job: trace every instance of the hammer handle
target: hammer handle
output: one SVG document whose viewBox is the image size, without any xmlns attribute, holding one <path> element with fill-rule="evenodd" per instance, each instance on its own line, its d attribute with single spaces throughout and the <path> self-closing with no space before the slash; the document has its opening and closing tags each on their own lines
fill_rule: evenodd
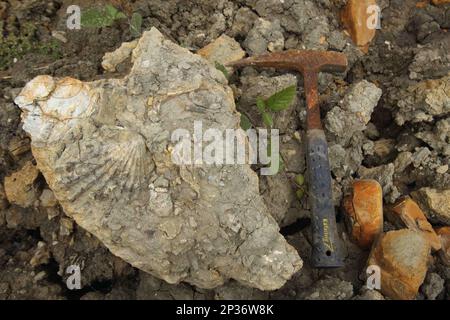
<svg viewBox="0 0 450 320">
<path fill-rule="evenodd" d="M 313 236 L 312 265 L 317 268 L 326 267 L 339 267 L 343 266 L 343 262 L 341 248 L 337 233 L 335 212 L 332 200 L 332 184 L 328 154 L 328 147 L 323 129 L 313 129 L 307 131 L 307 160 L 309 187 L 309 204 L 312 211 L 312 230 Z"/>
</svg>

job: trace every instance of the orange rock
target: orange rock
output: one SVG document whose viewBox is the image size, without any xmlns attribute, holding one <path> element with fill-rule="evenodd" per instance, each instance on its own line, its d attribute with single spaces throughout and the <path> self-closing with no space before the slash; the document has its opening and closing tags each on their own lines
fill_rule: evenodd
<svg viewBox="0 0 450 320">
<path fill-rule="evenodd" d="M 211 43 L 204 47 L 198 50 L 197 53 L 205 58 L 213 64 L 217 62 L 224 65 L 230 62 L 235 61 L 241 59 L 245 56 L 245 51 L 243 51 L 238 42 L 224 34 Z"/>
<path fill-rule="evenodd" d="M 382 234 L 374 244 L 368 260 L 368 265 L 375 265 L 379 267 L 381 272 L 381 291 L 384 295 L 396 300 L 412 300 L 417 295 L 418 291 L 426 276 L 431 249 L 429 242 L 422 233 L 408 229 L 402 229 Z"/>
<path fill-rule="evenodd" d="M 432 0 L 432 3 L 435 5 L 439 5 L 446 4 L 450 3 L 450 0 Z"/>
<path fill-rule="evenodd" d="M 10 203 L 18 205 L 22 207 L 31 207 L 38 198 L 35 182 L 39 174 L 39 170 L 30 161 L 25 164 L 20 170 L 5 178 L 4 185 L 5 192 L 7 198 Z"/>
<path fill-rule="evenodd" d="M 363 47 L 367 45 L 371 42 L 374 37 L 376 33 L 376 28 L 369 28 L 369 23 L 367 22 L 372 22 L 373 18 L 374 12 L 370 10 L 370 6 L 376 5 L 376 0 L 349 0 L 342 14 L 342 21 L 347 31 L 350 35 L 356 45 Z"/>
<path fill-rule="evenodd" d="M 417 204 L 409 197 L 405 197 L 399 201 L 392 207 L 392 212 L 399 217 L 399 218 L 407 228 L 422 232 L 426 237 L 430 243 L 432 249 L 437 251 L 441 249 L 441 242 L 439 238 L 434 230 L 432 226 L 428 221 L 423 212 Z"/>
<path fill-rule="evenodd" d="M 416 4 L 417 9 L 418 8 L 422 8 L 426 7 L 429 3 L 430 0 L 425 0 L 427 1 L 421 1 Z"/>
<path fill-rule="evenodd" d="M 351 195 L 344 198 L 344 208 L 347 215 L 347 219 L 348 225 L 352 239 L 362 248 L 367 248 L 371 246 L 374 240 L 383 230 L 383 210 L 382 189 L 379 183 L 374 180 L 358 180 L 353 183 L 353 191 Z"/>
<path fill-rule="evenodd" d="M 446 226 L 447 227 L 441 227 L 436 229 L 436 233 L 437 233 L 440 239 L 441 243 L 441 250 L 439 251 L 439 255 L 442 261 L 448 266 L 450 266 L 450 227 Z"/>
</svg>

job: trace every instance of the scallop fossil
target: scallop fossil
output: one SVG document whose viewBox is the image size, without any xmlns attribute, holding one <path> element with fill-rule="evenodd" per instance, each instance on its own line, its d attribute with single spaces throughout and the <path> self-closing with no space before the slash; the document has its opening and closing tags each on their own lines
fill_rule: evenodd
<svg viewBox="0 0 450 320">
<path fill-rule="evenodd" d="M 171 158 L 172 143 L 169 136 L 175 129 L 182 128 L 192 131 L 194 121 L 201 120 L 204 128 L 239 128 L 239 115 L 235 109 L 233 95 L 222 74 L 201 57 L 165 39 L 155 28 L 144 33 L 133 52 L 133 68 L 125 78 L 83 82 L 70 78 L 57 79 L 49 76 L 38 76 L 25 86 L 14 102 L 23 110 L 23 127 L 31 136 L 33 153 L 38 166 L 66 213 L 81 226 L 96 236 L 115 254 L 134 266 L 171 283 L 185 281 L 203 288 L 214 288 L 230 278 L 263 290 L 272 290 L 280 287 L 301 267 L 302 262 L 297 253 L 278 232 L 278 226 L 265 207 L 258 191 L 258 177 L 247 165 L 199 166 L 175 165 Z"/>
</svg>

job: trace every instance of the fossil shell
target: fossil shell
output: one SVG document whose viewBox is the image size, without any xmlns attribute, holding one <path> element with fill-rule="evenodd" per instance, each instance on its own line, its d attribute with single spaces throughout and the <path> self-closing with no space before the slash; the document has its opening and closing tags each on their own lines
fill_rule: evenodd
<svg viewBox="0 0 450 320">
<path fill-rule="evenodd" d="M 71 78 L 58 79 L 47 76 L 36 77 L 26 85 L 14 102 L 23 110 L 24 128 L 32 138 L 32 151 L 38 166 L 67 215 L 71 216 L 79 225 L 96 236 L 115 254 L 136 267 L 172 283 L 186 281 L 202 288 L 214 288 L 230 278 L 263 290 L 272 290 L 280 287 L 301 267 L 302 262 L 297 253 L 278 232 L 278 226 L 267 210 L 259 194 L 257 176 L 247 165 L 199 166 L 180 166 L 173 163 L 171 156 L 173 145 L 170 138 L 174 129 L 185 128 L 192 133 L 194 121 L 202 120 L 203 130 L 210 128 L 225 129 L 239 127 L 239 114 L 235 111 L 234 99 L 223 75 L 204 59 L 165 39 L 155 28 L 144 33 L 133 52 L 134 65 L 129 75 L 122 79 L 111 79 L 85 83 Z"/>
</svg>

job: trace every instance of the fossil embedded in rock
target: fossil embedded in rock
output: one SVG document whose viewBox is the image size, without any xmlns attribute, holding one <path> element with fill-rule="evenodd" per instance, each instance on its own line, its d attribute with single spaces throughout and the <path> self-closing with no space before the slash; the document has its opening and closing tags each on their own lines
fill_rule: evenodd
<svg viewBox="0 0 450 320">
<path fill-rule="evenodd" d="M 83 82 L 69 78 L 59 79 L 48 76 L 39 76 L 29 82 L 15 100 L 23 112 L 24 128 L 32 138 L 32 151 L 38 166 L 65 212 L 81 226 L 96 236 L 115 254 L 136 267 L 172 283 L 186 281 L 202 288 L 213 288 L 230 278 L 263 290 L 279 289 L 301 266 L 302 262 L 297 253 L 278 232 L 278 225 L 269 213 L 259 194 L 257 175 L 246 165 L 200 166 L 174 164 L 171 157 L 171 133 L 180 127 L 192 132 L 194 121 L 202 121 L 204 129 L 213 128 L 222 130 L 238 128 L 240 118 L 235 108 L 232 92 L 221 72 L 201 57 L 167 40 L 154 28 L 142 35 L 132 55 L 134 66 L 126 78 Z"/>
</svg>

